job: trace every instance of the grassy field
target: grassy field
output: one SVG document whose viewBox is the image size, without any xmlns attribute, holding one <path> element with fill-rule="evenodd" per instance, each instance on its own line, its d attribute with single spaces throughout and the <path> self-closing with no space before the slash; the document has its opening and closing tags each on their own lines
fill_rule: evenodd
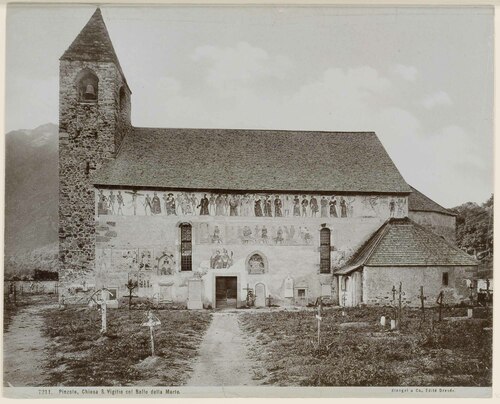
<svg viewBox="0 0 500 404">
<path fill-rule="evenodd" d="M 258 344 L 252 348 L 254 357 L 265 358 L 265 365 L 269 374 L 267 383 L 274 385 L 319 386 L 491 386 L 492 344 L 492 331 L 482 329 L 491 326 L 491 318 L 435 322 L 431 325 L 429 312 L 425 323 L 422 327 L 419 310 L 405 310 L 401 331 L 389 331 L 379 325 L 380 315 L 390 316 L 389 308 L 355 308 L 347 311 L 347 316 L 343 317 L 339 309 L 327 309 L 323 310 L 322 333 L 322 343 L 319 349 L 316 345 L 317 325 L 314 311 L 295 312 L 289 311 L 243 314 L 240 321 L 246 331 L 256 336 Z M 446 309 L 442 316 L 465 316 L 466 309 Z"/>
<path fill-rule="evenodd" d="M 211 320 L 211 314 L 207 312 L 190 312 L 178 310 L 159 310 L 154 312 L 163 324 L 155 329 L 155 350 L 157 357 L 153 360 L 149 357 L 151 353 L 149 328 L 140 325 L 146 321 L 146 310 L 108 309 L 108 333 L 104 336 L 100 334 L 101 319 L 98 311 L 87 308 L 70 307 L 62 311 L 55 309 L 45 313 L 45 333 L 52 342 L 48 349 L 50 360 L 47 365 L 47 371 L 50 377 L 50 385 L 67 386 L 81 386 L 144 385 L 148 386 L 163 385 L 173 386 L 183 384 L 189 372 L 192 359 L 196 356 L 199 344 Z"/>
</svg>

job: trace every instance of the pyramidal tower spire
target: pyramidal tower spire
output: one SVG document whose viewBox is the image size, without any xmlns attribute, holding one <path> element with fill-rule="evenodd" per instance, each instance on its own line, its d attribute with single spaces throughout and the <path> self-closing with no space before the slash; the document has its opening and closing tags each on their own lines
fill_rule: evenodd
<svg viewBox="0 0 500 404">
<path fill-rule="evenodd" d="M 116 54 L 108 31 L 102 16 L 99 6 L 93 14 L 87 23 L 66 51 L 59 60 L 77 61 L 108 62 L 114 62 L 124 79 L 124 76 L 118 58 Z"/>
</svg>

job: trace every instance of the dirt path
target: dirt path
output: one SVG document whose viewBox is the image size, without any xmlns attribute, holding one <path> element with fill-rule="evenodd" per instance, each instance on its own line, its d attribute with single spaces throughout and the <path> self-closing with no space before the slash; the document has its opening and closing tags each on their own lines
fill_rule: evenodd
<svg viewBox="0 0 500 404">
<path fill-rule="evenodd" d="M 4 386 L 39 386 L 44 385 L 45 379 L 43 364 L 45 358 L 44 349 L 49 343 L 47 339 L 42 335 L 41 330 L 43 323 L 43 319 L 40 315 L 41 311 L 54 306 L 45 304 L 46 305 L 35 304 L 20 309 L 14 317 L 6 333 L 4 333 L 4 338 L 3 342 L 4 346 Z"/>
<path fill-rule="evenodd" d="M 213 314 L 212 322 L 207 331 L 200 347 L 199 356 L 194 364 L 192 376 L 186 384 L 192 386 L 225 386 L 256 385 L 261 384 L 262 375 L 259 363 L 251 358 L 249 354 L 248 346 L 254 342 L 251 336 L 246 335 L 242 332 L 238 320 L 238 314 L 229 312 L 219 312 Z"/>
</svg>

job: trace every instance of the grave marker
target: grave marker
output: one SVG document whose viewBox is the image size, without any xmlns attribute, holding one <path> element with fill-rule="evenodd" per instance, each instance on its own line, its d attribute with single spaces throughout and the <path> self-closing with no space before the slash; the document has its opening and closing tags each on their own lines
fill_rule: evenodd
<svg viewBox="0 0 500 404">
<path fill-rule="evenodd" d="M 154 336 L 153 331 L 155 326 L 157 326 L 161 325 L 161 321 L 149 310 L 147 314 L 148 319 L 146 322 L 142 323 L 142 326 L 149 327 L 150 329 L 151 349 L 151 356 L 153 357 L 155 356 L 154 349 Z"/>
<path fill-rule="evenodd" d="M 287 298 L 293 298 L 294 296 L 294 282 L 292 278 L 291 277 L 287 277 L 285 280 L 285 286 L 284 297 Z"/>
</svg>

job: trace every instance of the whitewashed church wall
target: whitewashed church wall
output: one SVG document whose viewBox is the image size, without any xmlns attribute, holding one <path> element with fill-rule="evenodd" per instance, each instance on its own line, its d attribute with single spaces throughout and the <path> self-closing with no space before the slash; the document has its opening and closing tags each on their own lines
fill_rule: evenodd
<svg viewBox="0 0 500 404">
<path fill-rule="evenodd" d="M 352 209 L 344 212 L 347 217 L 342 217 L 342 210 L 335 216 L 322 216 L 320 211 L 315 217 L 312 209 L 305 209 L 305 216 L 284 215 L 286 211 L 273 208 L 271 216 L 241 216 L 238 210 L 237 215 L 183 214 L 183 210 L 173 212 L 171 204 L 168 211 L 163 203 L 157 212 L 158 201 L 144 204 L 141 214 L 130 205 L 132 195 L 121 191 L 121 195 L 130 195 L 128 210 L 124 209 L 128 202 L 125 197 L 118 212 L 118 197 L 114 207 L 109 204 L 104 215 L 102 195 L 96 199 L 96 251 L 95 266 L 97 287 L 117 288 L 119 298 L 127 295 L 128 291 L 125 286 L 129 278 L 139 281 L 139 289 L 134 292 L 141 296 L 156 297 L 177 302 L 185 302 L 188 294 L 188 280 L 196 276 L 203 279 L 205 307 L 214 304 L 214 275 L 237 274 L 239 283 L 238 297 L 241 306 L 245 300 L 247 287 L 254 288 L 259 283 L 264 284 L 266 298 L 270 297 L 273 304 L 293 304 L 293 299 L 285 299 L 285 279 L 292 278 L 294 294 L 300 289 L 306 289 L 307 301 L 313 301 L 329 289 L 333 299 L 338 298 L 337 287 L 331 274 L 320 274 L 319 234 L 323 225 L 331 229 L 331 263 L 333 268 L 340 267 L 352 254 L 389 216 L 369 216 L 366 212 L 362 197 L 357 197 L 358 204 L 352 202 Z M 180 223 L 190 223 L 192 227 L 192 271 L 181 271 L 180 238 Z M 259 254 L 266 262 L 264 273 L 249 273 L 249 259 L 254 254 Z M 389 207 L 390 199 L 385 196 L 385 202 L 377 202 L 374 206 L 387 207 L 386 215 L 390 215 Z M 112 191 L 103 191 L 106 197 Z M 144 201 L 148 193 L 142 192 Z M 112 195 L 120 195 L 114 189 Z"/>
<path fill-rule="evenodd" d="M 392 289 L 394 285 L 398 290 L 401 281 L 403 293 L 402 302 L 406 305 L 416 307 L 420 306 L 420 286 L 424 287 L 424 294 L 427 298 L 426 305 L 434 306 L 440 291 L 444 292 L 443 303 L 448 304 L 455 304 L 468 300 L 470 291 L 468 287 L 475 272 L 475 267 L 459 266 L 438 266 L 434 267 L 364 267 L 363 274 L 363 303 L 370 305 L 385 305 L 390 304 L 393 297 Z M 448 284 L 443 284 L 443 273 L 448 273 Z"/>
</svg>

